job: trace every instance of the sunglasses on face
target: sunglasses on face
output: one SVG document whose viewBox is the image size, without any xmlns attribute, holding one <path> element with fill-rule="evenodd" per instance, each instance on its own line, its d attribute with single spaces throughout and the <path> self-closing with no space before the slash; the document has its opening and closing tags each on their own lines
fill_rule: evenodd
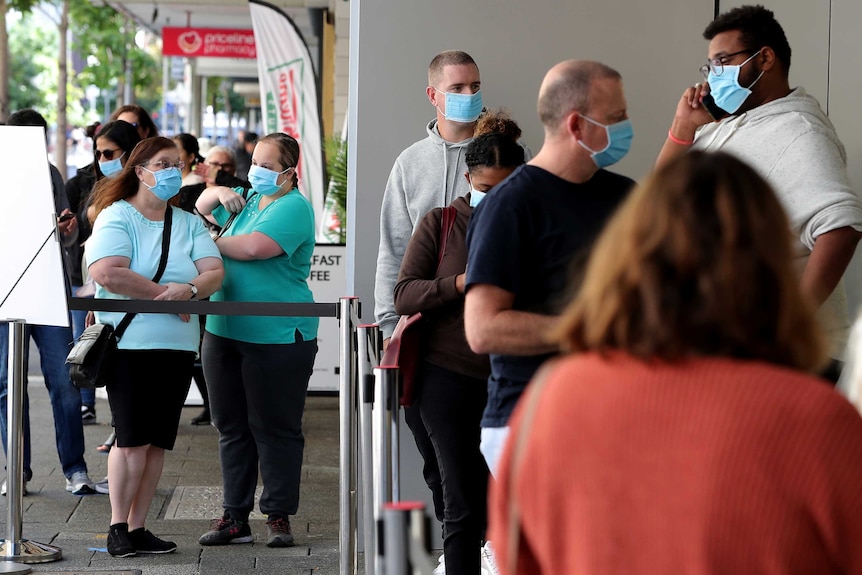
<svg viewBox="0 0 862 575">
<path fill-rule="evenodd" d="M 118 157 L 122 156 L 122 151 L 118 149 L 110 150 L 111 149 L 103 150 L 99 150 L 94 150 L 95 157 L 97 161 L 103 158 L 109 161 L 113 159 L 117 154 L 117 158 Z"/>
</svg>

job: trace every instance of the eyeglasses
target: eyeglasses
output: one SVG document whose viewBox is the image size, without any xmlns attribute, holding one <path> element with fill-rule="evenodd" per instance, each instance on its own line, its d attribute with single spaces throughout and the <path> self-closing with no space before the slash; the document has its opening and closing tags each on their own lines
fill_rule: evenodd
<svg viewBox="0 0 862 575">
<path fill-rule="evenodd" d="M 157 166 L 161 169 L 178 168 L 176 169 L 182 170 L 185 166 L 185 162 L 180 161 L 173 163 L 163 160 L 148 162 L 143 165 Z"/>
<path fill-rule="evenodd" d="M 730 59 L 741 54 L 745 54 L 753 52 L 758 52 L 761 50 L 745 49 L 736 52 L 718 57 L 708 60 L 706 65 L 703 66 L 699 69 L 704 79 L 708 80 L 709 72 L 713 72 L 716 76 L 720 76 L 724 70 L 724 66 L 727 65 Z"/>
<path fill-rule="evenodd" d="M 228 169 L 233 167 L 233 163 L 221 163 L 212 161 L 208 161 L 207 160 L 206 165 L 216 167 L 221 170 L 221 169 L 226 168 Z"/>
<path fill-rule="evenodd" d="M 109 161 L 113 159 L 115 154 L 122 151 L 119 149 L 109 150 L 100 150 L 96 149 L 94 152 L 95 157 L 97 161 L 103 158 Z M 122 157 L 123 153 L 120 153 L 118 157 Z"/>
</svg>

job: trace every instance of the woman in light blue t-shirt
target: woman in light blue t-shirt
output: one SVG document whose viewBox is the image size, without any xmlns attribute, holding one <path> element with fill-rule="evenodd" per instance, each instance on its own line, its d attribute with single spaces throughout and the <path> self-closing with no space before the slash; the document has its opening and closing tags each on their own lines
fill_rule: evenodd
<svg viewBox="0 0 862 575">
<path fill-rule="evenodd" d="M 112 299 L 185 300 L 207 297 L 220 287 L 225 272 L 219 252 L 199 218 L 169 204 L 174 203 L 181 184 L 179 152 L 174 142 L 165 138 L 149 138 L 136 145 L 121 172 L 114 178 L 100 180 L 93 193 L 94 230 L 86 245 L 89 274 L 97 284 L 96 297 Z M 112 515 L 106 548 L 113 557 L 126 557 L 138 554 L 169 553 L 176 550 L 176 543 L 161 540 L 143 527 L 161 475 L 166 451 L 173 448 L 183 403 L 189 387 L 195 354 L 199 343 L 199 324 L 196 316 L 169 314 L 136 314 L 119 341 L 116 361 L 107 391 L 116 433 L 116 445 L 109 453 L 108 474 Z M 169 252 L 161 278 L 154 282 L 161 258 L 167 213 L 171 215 Z M 96 321 L 116 327 L 125 315 L 121 312 L 96 312 Z"/>
<path fill-rule="evenodd" d="M 289 519 L 298 509 L 300 475 L 304 445 L 301 424 L 308 384 L 316 357 L 318 317 L 217 316 L 209 315 L 202 347 L 202 360 L 209 393 L 212 419 L 220 434 L 220 453 L 224 490 L 224 513 L 199 540 L 203 546 L 253 542 L 248 517 L 252 510 L 259 469 L 264 485 L 259 507 L 267 517 L 267 545 L 274 548 L 294 545 Z M 298 142 L 287 134 L 273 133 L 257 141 L 248 178 L 253 188 L 245 198 L 239 188 L 216 187 L 205 190 L 196 203 L 197 211 L 226 230 L 216 243 L 225 261 L 226 276 L 222 290 L 213 295 L 211 301 L 287 302 L 302 303 L 314 302 L 307 281 L 316 237 L 312 205 L 297 189 Z"/>
</svg>

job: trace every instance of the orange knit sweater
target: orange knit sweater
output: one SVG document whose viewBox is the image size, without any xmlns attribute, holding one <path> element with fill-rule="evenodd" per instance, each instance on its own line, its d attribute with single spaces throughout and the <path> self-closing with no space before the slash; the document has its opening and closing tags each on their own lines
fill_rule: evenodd
<svg viewBox="0 0 862 575">
<path fill-rule="evenodd" d="M 862 573 L 862 417 L 826 383 L 807 375 L 763 363 L 712 358 L 673 363 L 644 363 L 619 353 L 604 358 L 588 354 L 566 358 L 552 372 L 545 388 L 516 477 L 516 498 L 520 508 L 519 574 L 578 575 L 690 574 L 698 575 Z M 512 443 L 520 430 L 524 401 L 515 413 L 509 445 L 490 496 L 490 537 L 504 574 L 512 575 L 506 567 Z"/>
</svg>

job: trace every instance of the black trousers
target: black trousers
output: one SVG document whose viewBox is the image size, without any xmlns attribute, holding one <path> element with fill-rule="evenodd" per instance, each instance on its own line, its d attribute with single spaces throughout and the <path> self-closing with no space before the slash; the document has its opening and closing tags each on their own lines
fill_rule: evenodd
<svg viewBox="0 0 862 575">
<path fill-rule="evenodd" d="M 485 532 L 487 512 L 487 491 L 489 472 L 480 450 L 480 422 L 487 399 L 487 381 L 463 375 L 426 362 L 421 367 L 420 395 L 418 404 L 422 419 L 433 447 L 442 480 L 444 548 L 446 575 L 478 575 L 480 571 L 480 550 Z"/>
</svg>

